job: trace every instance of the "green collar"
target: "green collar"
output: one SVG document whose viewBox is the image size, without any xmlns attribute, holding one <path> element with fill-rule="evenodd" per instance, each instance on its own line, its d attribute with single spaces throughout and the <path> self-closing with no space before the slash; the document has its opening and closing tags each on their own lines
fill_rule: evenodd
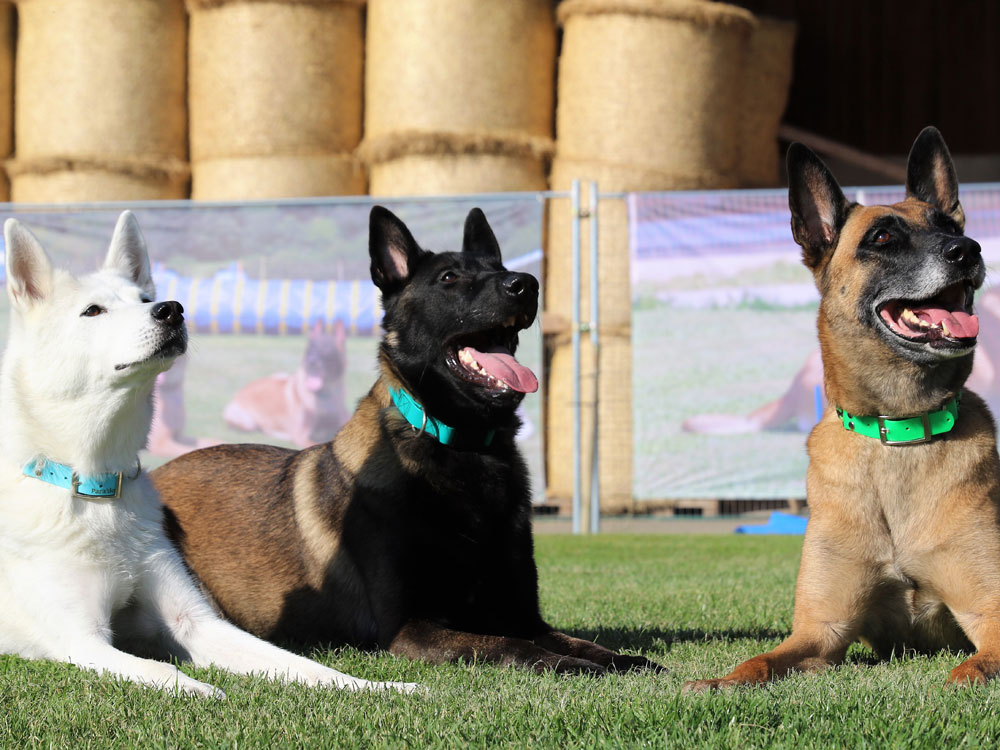
<svg viewBox="0 0 1000 750">
<path fill-rule="evenodd" d="M 957 422 L 958 409 L 961 398 L 961 391 L 956 396 L 947 402 L 942 409 L 905 418 L 891 418 L 884 416 L 862 416 L 852 415 L 840 408 L 836 409 L 837 415 L 842 421 L 844 428 L 870 438 L 877 438 L 885 445 L 909 445 L 930 442 L 934 436 L 951 431 Z"/>
<path fill-rule="evenodd" d="M 427 414 L 422 405 L 418 402 L 404 389 L 395 389 L 389 386 L 390 397 L 401 414 L 419 434 L 428 434 L 435 438 L 442 444 L 448 446 L 469 443 L 489 447 L 496 431 L 490 430 L 475 436 L 479 439 L 472 441 L 470 436 L 460 432 L 456 429 Z"/>
</svg>

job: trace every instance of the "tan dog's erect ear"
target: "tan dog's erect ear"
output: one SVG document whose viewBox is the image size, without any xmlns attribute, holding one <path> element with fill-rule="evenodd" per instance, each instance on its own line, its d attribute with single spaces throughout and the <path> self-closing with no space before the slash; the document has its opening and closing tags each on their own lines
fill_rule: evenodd
<svg viewBox="0 0 1000 750">
<path fill-rule="evenodd" d="M 6 284 L 9 298 L 13 307 L 20 310 L 25 310 L 35 303 L 44 299 L 51 293 L 53 282 L 53 269 L 50 259 L 32 233 L 15 219 L 11 218 L 4 223 Z"/>
<path fill-rule="evenodd" d="M 803 250 L 803 260 L 806 266 L 813 270 L 820 266 L 827 254 L 835 248 L 850 206 L 839 185 L 826 166 L 809 148 L 799 143 L 792 143 L 787 152 L 786 161 L 789 183 L 789 202 L 793 237 Z"/>
<path fill-rule="evenodd" d="M 152 278 L 146 244 L 136 219 L 130 210 L 122 212 L 117 222 L 103 268 L 117 270 L 133 281 L 151 297 L 155 297 L 155 290 Z"/>
<path fill-rule="evenodd" d="M 964 230 L 965 216 L 958 197 L 958 179 L 950 153 L 939 131 L 934 126 L 927 126 L 915 139 L 908 158 L 906 190 L 908 197 L 913 197 L 935 206 L 954 220 Z"/>
</svg>

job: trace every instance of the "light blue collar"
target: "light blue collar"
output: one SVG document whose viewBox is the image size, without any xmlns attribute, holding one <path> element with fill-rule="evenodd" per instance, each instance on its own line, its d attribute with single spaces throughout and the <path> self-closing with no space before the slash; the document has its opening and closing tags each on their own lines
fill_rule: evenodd
<svg viewBox="0 0 1000 750">
<path fill-rule="evenodd" d="M 99 474 L 80 477 L 71 467 L 42 458 L 30 461 L 24 468 L 23 472 L 25 476 L 38 479 L 55 486 L 72 491 L 74 496 L 84 498 L 115 499 L 120 498 L 124 472 Z M 141 468 L 137 457 L 137 470 L 132 479 L 137 477 Z"/>
<path fill-rule="evenodd" d="M 403 389 L 397 389 L 390 387 L 388 389 L 392 400 L 399 411 L 412 427 L 418 430 L 420 434 L 426 433 L 437 439 L 443 445 L 452 446 L 459 442 L 460 435 L 456 429 L 427 414 L 422 405 Z M 482 439 L 481 444 L 488 447 L 491 443 L 495 434 L 495 430 L 491 430 L 479 434 Z"/>
</svg>

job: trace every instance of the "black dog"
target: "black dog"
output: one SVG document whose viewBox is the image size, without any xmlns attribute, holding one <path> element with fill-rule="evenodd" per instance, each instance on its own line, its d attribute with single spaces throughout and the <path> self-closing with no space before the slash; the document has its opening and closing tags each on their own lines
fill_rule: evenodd
<svg viewBox="0 0 1000 750">
<path fill-rule="evenodd" d="M 355 644 L 438 663 L 466 659 L 579 673 L 657 666 L 642 657 L 624 655 L 553 630 L 540 616 L 532 538 L 527 470 L 513 440 L 519 424 L 514 411 L 526 393 L 538 388 L 534 374 L 514 359 L 519 331 L 533 323 L 537 310 L 538 283 L 531 275 L 504 270 L 498 243 L 481 210 L 473 209 L 466 220 L 462 253 L 433 253 L 420 249 L 404 224 L 385 208 L 374 207 L 370 220 L 371 275 L 383 295 L 385 335 L 379 352 L 380 377 L 333 442 L 298 452 L 266 446 L 219 446 L 182 456 L 152 474 L 170 514 L 168 526 L 190 565 L 228 617 L 262 637 Z"/>
</svg>

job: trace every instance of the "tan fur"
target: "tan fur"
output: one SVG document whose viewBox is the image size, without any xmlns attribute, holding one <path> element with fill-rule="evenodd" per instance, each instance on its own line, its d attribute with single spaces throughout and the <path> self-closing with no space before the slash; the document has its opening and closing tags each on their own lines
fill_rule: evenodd
<svg viewBox="0 0 1000 750">
<path fill-rule="evenodd" d="M 853 640 L 865 641 L 884 657 L 903 650 L 974 649 L 978 652 L 951 672 L 951 682 L 978 682 L 994 677 L 1000 667 L 1000 464 L 997 453 L 994 423 L 982 399 L 965 390 L 955 430 L 927 444 L 892 447 L 846 430 L 831 406 L 809 437 L 807 485 L 810 513 L 797 584 L 791 637 L 772 651 L 745 662 L 724 678 L 686 683 L 685 689 L 696 690 L 765 682 L 793 671 L 809 671 L 840 663 Z M 822 297 L 817 321 L 828 401 L 855 415 L 907 415 L 936 410 L 959 389 L 927 377 L 923 367 L 895 354 L 878 335 L 858 320 L 859 294 L 879 265 L 859 262 L 855 249 L 876 218 L 892 211 L 916 227 L 927 226 L 927 204 L 910 197 L 896 206 L 852 207 L 832 252 L 814 271 Z"/>
<path fill-rule="evenodd" d="M 293 476 L 293 501 L 295 521 L 303 539 L 306 554 L 314 564 L 306 566 L 309 572 L 309 584 L 317 588 L 321 587 L 328 562 L 334 558 L 339 546 L 339 535 L 328 526 L 328 519 L 319 506 L 325 489 L 318 483 L 316 473 L 317 465 L 320 455 L 317 450 L 303 454 L 298 464 L 297 469 Z"/>
</svg>

